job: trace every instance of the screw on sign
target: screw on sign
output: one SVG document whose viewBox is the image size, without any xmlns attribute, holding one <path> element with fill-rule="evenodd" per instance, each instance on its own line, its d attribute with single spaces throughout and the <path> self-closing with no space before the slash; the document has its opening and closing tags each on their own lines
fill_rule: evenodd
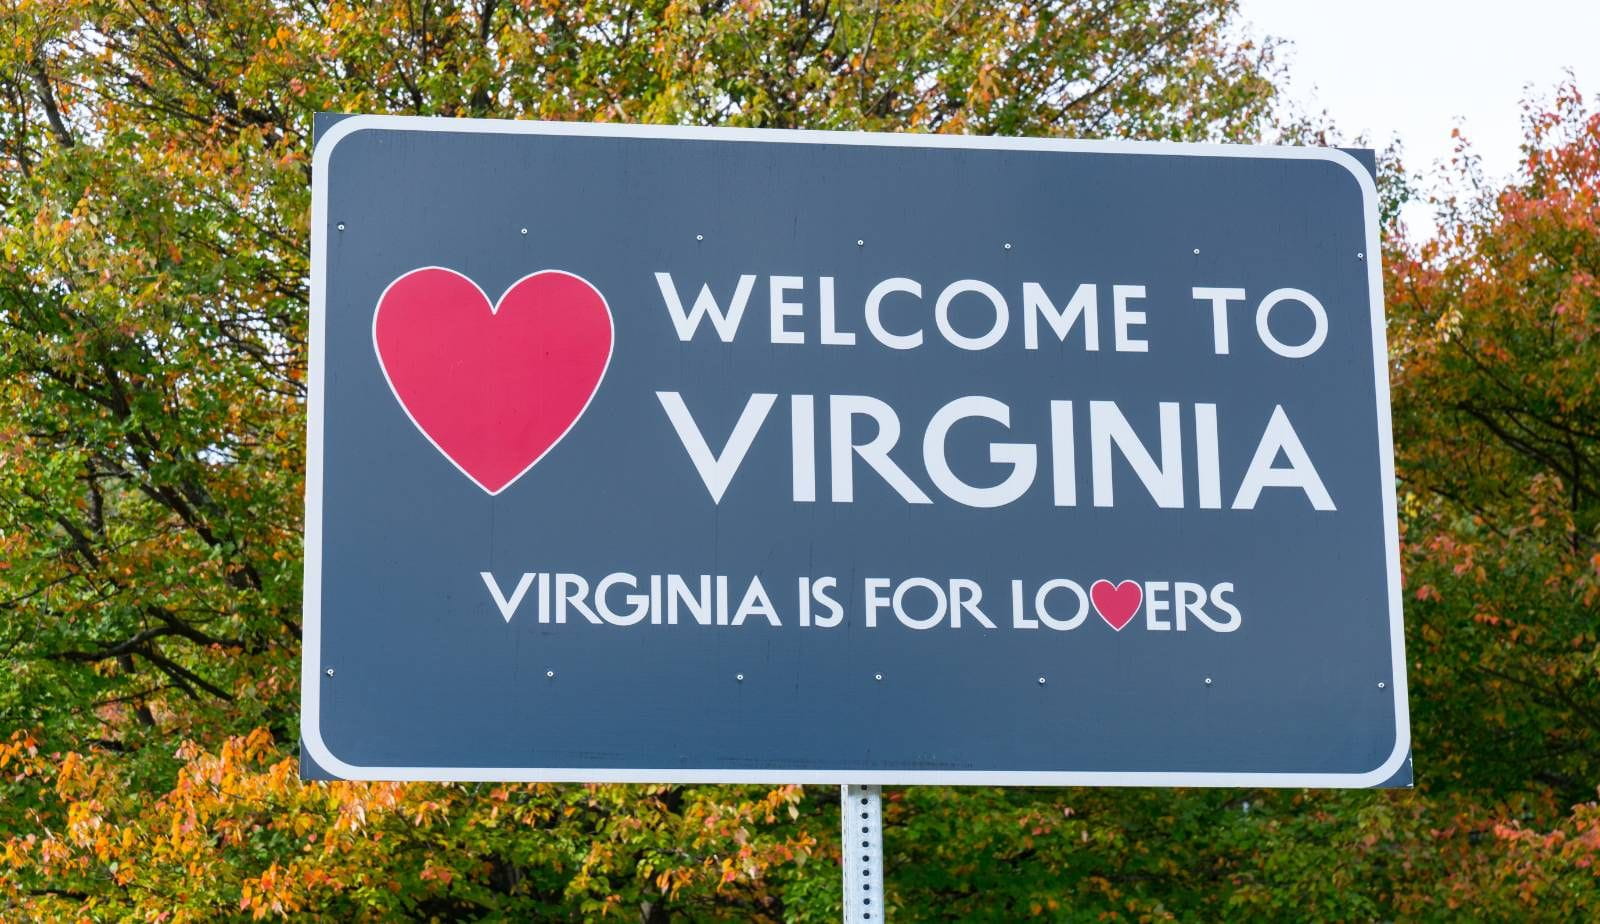
<svg viewBox="0 0 1600 924">
<path fill-rule="evenodd" d="M 829 783 L 842 785 L 851 917 L 881 920 L 880 785 L 1399 786 L 1411 779 L 1388 389 L 1372 177 L 1359 158 L 1336 150 L 358 117 L 321 124 L 314 168 L 302 723 L 306 774 L 347 779 Z"/>
</svg>

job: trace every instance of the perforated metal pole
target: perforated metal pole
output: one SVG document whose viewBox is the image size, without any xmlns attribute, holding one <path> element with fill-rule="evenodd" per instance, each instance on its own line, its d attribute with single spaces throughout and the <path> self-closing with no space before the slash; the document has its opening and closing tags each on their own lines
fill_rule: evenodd
<svg viewBox="0 0 1600 924">
<path fill-rule="evenodd" d="M 883 889 L 881 788 L 873 785 L 846 785 L 841 787 L 841 814 L 843 875 L 844 879 L 843 920 L 848 924 L 881 924 L 885 919 Z"/>
</svg>

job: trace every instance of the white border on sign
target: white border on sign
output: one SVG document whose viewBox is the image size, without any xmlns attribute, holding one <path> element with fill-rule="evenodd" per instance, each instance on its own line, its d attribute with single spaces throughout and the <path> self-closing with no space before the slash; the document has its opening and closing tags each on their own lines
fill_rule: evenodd
<svg viewBox="0 0 1600 924">
<path fill-rule="evenodd" d="M 301 735 L 304 749 L 323 770 L 350 780 L 744 783 L 1222 787 L 1371 787 L 1391 779 L 1407 760 L 1410 745 L 1387 350 L 1379 255 L 1376 187 L 1368 171 L 1350 154 L 1328 148 L 820 131 L 716 128 L 359 115 L 336 122 L 315 146 L 313 170 L 309 381 L 305 505 Z M 1327 161 L 1348 169 L 1362 189 L 1374 359 L 1380 488 L 1384 519 L 1392 660 L 1389 684 L 1393 692 L 1396 738 L 1392 753 L 1380 766 L 1363 773 L 1131 771 L 971 771 L 823 769 L 653 769 L 418 767 L 356 766 L 337 758 L 320 735 L 322 514 L 328 168 L 332 152 L 344 137 L 365 130 L 545 135 L 757 143 L 784 143 L 1025 151 L 1106 153 L 1157 156 L 1245 157 Z"/>
</svg>

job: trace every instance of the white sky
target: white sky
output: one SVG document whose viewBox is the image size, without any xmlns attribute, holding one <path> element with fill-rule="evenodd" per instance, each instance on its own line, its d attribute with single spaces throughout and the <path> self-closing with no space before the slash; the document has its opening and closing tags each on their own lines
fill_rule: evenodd
<svg viewBox="0 0 1600 924">
<path fill-rule="evenodd" d="M 1569 67 L 1591 106 L 1600 94 L 1600 0 L 1241 0 L 1241 15 L 1254 35 L 1271 35 L 1290 42 L 1279 53 L 1288 66 L 1287 98 L 1306 112 L 1326 112 L 1345 139 L 1365 132 L 1372 147 L 1382 149 L 1393 136 L 1401 141 L 1407 170 L 1434 178 L 1434 165 L 1448 162 L 1453 152 L 1451 129 L 1460 124 L 1491 179 L 1509 179 L 1519 159 L 1521 102 L 1528 94 L 1547 100 Z M 1407 210 L 1406 222 L 1418 232 L 1431 225 L 1431 211 L 1422 206 Z"/>
</svg>

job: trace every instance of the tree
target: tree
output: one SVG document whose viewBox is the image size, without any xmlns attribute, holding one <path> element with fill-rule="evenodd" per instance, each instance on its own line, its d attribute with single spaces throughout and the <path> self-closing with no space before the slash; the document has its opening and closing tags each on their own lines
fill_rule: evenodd
<svg viewBox="0 0 1600 924">
<path fill-rule="evenodd" d="M 1523 180 L 1502 191 L 1447 201 L 1447 233 L 1411 254 L 1391 260 L 1390 285 L 1395 331 L 1396 439 L 1400 472 L 1407 490 L 1407 542 L 1415 658 L 1422 655 L 1416 690 L 1425 715 L 1457 729 L 1484 733 L 1445 770 L 1460 785 L 1480 785 L 1537 767 L 1534 778 L 1575 800 L 1591 792 L 1600 724 L 1600 679 L 1595 674 L 1597 577 L 1600 553 L 1600 355 L 1594 350 L 1600 282 L 1596 195 L 1600 192 L 1600 124 L 1570 87 L 1550 112 L 1531 113 Z M 1490 695 L 1461 698 L 1467 688 Z"/>
<path fill-rule="evenodd" d="M 200 919 L 225 914 L 395 917 L 576 916 L 830 918 L 838 906 L 833 874 L 811 875 L 807 857 L 833 854 L 834 799 L 788 787 L 593 787 L 298 784 L 294 772 L 311 114 L 321 110 L 823 128 L 1243 140 L 1257 136 L 1270 112 L 1272 52 L 1233 37 L 1233 0 L 1030 2 L 499 2 L 12 0 L 0 49 L 0 210 L 0 600 L 6 683 L 0 689 L 2 783 L 0 885 L 8 916 Z"/>
</svg>

